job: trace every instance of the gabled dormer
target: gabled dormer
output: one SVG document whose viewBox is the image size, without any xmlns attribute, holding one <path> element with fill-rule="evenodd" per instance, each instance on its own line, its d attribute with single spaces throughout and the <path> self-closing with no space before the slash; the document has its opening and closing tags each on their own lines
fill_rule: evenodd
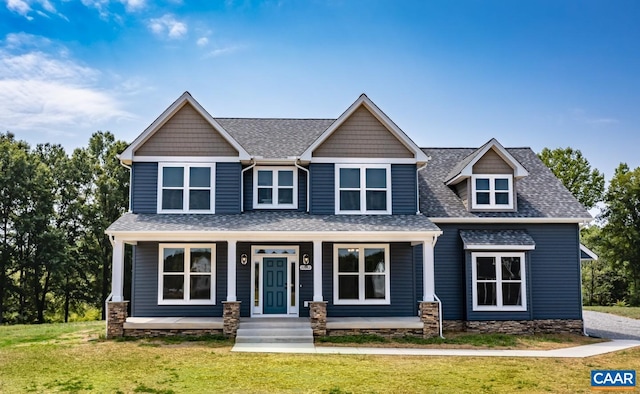
<svg viewBox="0 0 640 394">
<path fill-rule="evenodd" d="M 302 162 L 309 163 L 312 172 L 311 189 L 311 202 L 312 212 L 319 213 L 350 214 L 408 214 L 417 212 L 417 190 L 416 173 L 417 167 L 425 165 L 429 159 L 407 135 L 383 112 L 367 97 L 367 96 L 363 94 L 304 151 L 300 158 Z"/>
<path fill-rule="evenodd" d="M 168 108 L 139 136 L 131 143 L 119 157 L 122 163 L 132 167 L 131 210 L 135 213 L 194 213 L 198 214 L 225 213 L 240 213 L 240 186 L 238 181 L 241 169 L 241 162 L 250 160 L 250 154 L 186 91 Z M 225 186 L 217 188 L 217 183 Z"/>
<path fill-rule="evenodd" d="M 469 155 L 450 171 L 446 179 L 445 183 L 453 189 L 463 201 L 469 211 L 517 211 L 517 195 L 516 180 L 528 176 L 528 172 L 496 139 L 492 139 L 484 145 Z"/>
</svg>

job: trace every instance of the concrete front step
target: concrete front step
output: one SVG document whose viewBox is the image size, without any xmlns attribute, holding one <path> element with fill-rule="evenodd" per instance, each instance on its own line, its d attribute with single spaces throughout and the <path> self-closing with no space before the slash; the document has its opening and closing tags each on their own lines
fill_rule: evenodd
<svg viewBox="0 0 640 394">
<path fill-rule="evenodd" d="M 253 319 L 242 319 L 237 332 L 236 343 L 271 343 L 278 344 L 295 343 L 299 344 L 304 343 L 309 344 L 313 344 L 313 332 L 311 328 L 309 320 L 305 318 L 255 318 Z"/>
</svg>

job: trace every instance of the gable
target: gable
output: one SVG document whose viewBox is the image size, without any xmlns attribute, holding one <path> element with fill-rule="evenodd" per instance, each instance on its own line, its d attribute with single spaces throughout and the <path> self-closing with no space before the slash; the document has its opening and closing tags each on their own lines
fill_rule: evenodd
<svg viewBox="0 0 640 394">
<path fill-rule="evenodd" d="M 365 158 L 414 158 L 414 154 L 401 142 L 364 106 L 360 106 L 319 146 L 313 152 L 313 157 L 342 157 Z"/>
<path fill-rule="evenodd" d="M 492 148 L 487 151 L 473 166 L 472 170 L 474 174 L 513 174 L 514 170 L 503 158 L 499 156 L 497 152 Z"/>
<path fill-rule="evenodd" d="M 237 157 L 239 153 L 188 101 L 146 141 L 135 151 L 135 155 L 140 156 L 228 156 Z"/>
</svg>

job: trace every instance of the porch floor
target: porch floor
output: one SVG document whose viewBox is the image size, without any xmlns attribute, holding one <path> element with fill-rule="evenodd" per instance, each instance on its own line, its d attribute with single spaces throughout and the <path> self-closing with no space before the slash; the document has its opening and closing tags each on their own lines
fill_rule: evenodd
<svg viewBox="0 0 640 394">
<path fill-rule="evenodd" d="M 193 329 L 223 329 L 223 317 L 128 317 L 124 325 L 123 329 L 182 329 L 186 330 Z M 423 324 L 418 316 L 410 316 L 408 317 L 327 317 L 327 329 L 421 329 Z M 289 323 L 292 325 L 299 324 L 300 320 L 309 321 L 308 318 L 284 318 L 242 318 L 243 322 L 254 320 L 256 321 L 271 322 L 278 321 L 280 327 Z"/>
</svg>

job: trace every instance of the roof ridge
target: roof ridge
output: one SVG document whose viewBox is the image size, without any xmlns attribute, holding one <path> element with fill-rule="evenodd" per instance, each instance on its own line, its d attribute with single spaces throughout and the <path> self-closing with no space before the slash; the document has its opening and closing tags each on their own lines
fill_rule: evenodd
<svg viewBox="0 0 640 394">
<path fill-rule="evenodd" d="M 319 120 L 334 121 L 337 119 L 331 118 L 296 118 L 274 117 L 214 117 L 214 119 L 227 119 L 250 120 Z"/>
</svg>

